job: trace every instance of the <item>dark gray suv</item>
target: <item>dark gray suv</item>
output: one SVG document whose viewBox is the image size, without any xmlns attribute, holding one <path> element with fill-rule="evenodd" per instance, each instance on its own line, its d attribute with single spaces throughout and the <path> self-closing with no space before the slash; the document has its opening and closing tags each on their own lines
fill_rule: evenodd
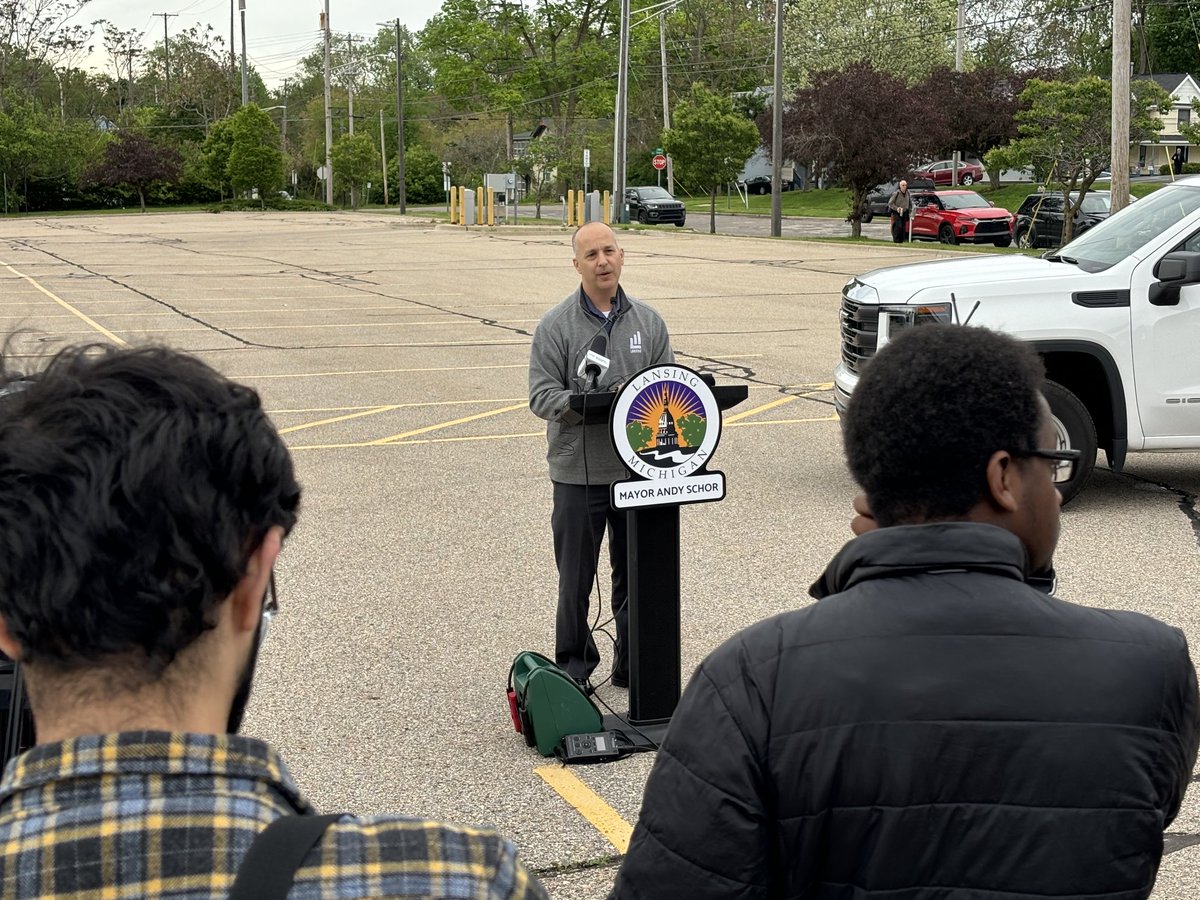
<svg viewBox="0 0 1200 900">
<path fill-rule="evenodd" d="M 1057 247 L 1062 243 L 1065 209 L 1064 199 L 1061 192 L 1039 191 L 1028 196 L 1019 207 L 1014 228 L 1015 242 L 1021 248 Z M 1072 235 L 1077 237 L 1110 215 L 1111 195 L 1109 191 L 1090 191 L 1084 196 L 1081 208 L 1075 213 Z M 1076 202 L 1076 195 L 1072 192 L 1071 203 Z"/>
<path fill-rule="evenodd" d="M 682 228 L 686 221 L 686 213 L 684 204 L 674 198 L 663 188 L 655 186 L 627 187 L 625 195 L 630 217 L 643 224 L 663 224 L 670 223 Z"/>
</svg>

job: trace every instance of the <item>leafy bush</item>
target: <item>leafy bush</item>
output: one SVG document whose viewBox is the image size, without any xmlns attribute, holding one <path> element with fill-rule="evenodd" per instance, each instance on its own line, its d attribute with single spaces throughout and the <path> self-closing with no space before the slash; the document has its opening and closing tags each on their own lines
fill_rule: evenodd
<svg viewBox="0 0 1200 900">
<path fill-rule="evenodd" d="M 280 211 L 331 211 L 337 208 L 320 201 L 301 199 L 288 200 L 281 197 L 267 197 L 260 201 L 255 199 L 241 198 L 221 202 L 207 207 L 207 211 L 214 213 L 244 211 L 261 211 L 265 209 Z"/>
</svg>

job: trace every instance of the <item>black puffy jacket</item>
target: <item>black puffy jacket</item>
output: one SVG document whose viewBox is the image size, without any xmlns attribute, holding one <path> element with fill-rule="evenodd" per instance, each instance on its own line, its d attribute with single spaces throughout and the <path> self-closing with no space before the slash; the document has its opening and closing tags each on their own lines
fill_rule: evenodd
<svg viewBox="0 0 1200 900">
<path fill-rule="evenodd" d="M 649 778 L 639 821 L 612 895 L 619 898 L 808 898 L 858 900 L 1009 900 L 1038 897 L 1132 900 L 1150 895 L 1161 857 L 1163 830 L 1179 809 L 1200 741 L 1196 677 L 1182 633 L 1144 615 L 1083 607 L 1043 595 L 1024 584 L 1026 551 L 1011 533 L 990 525 L 954 523 L 880 529 L 848 543 L 814 587 L 817 604 L 763 621 L 728 640 L 700 666 L 684 694 Z"/>
</svg>

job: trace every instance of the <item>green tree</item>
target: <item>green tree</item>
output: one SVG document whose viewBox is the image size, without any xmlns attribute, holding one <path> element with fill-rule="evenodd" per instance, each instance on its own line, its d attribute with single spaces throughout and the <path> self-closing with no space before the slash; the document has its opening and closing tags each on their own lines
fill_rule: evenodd
<svg viewBox="0 0 1200 900">
<path fill-rule="evenodd" d="M 703 441 L 706 434 L 707 424 L 704 419 L 694 414 L 689 413 L 677 420 L 678 427 L 688 447 L 698 447 Z"/>
<path fill-rule="evenodd" d="M 253 104 L 248 104 L 237 111 L 230 119 L 232 142 L 227 165 L 230 183 L 234 192 L 239 193 L 257 189 L 261 200 L 265 200 L 266 192 L 277 190 L 283 179 L 283 156 L 280 147 L 279 131 L 268 114 Z"/>
<path fill-rule="evenodd" d="M 1020 4 L 1002 2 L 967 4 L 966 38 L 971 59 L 981 65 L 1028 73 L 1058 72 L 1073 78 L 1091 74 L 1107 76 L 1111 70 L 1111 8 L 1100 4 L 1080 3 L 1075 0 L 1022 0 Z M 944 32 L 952 40 L 953 30 Z"/>
<path fill-rule="evenodd" d="M 759 135 L 753 123 L 735 112 L 731 100 L 708 90 L 703 84 L 697 83 L 692 88 L 690 99 L 679 104 L 673 113 L 673 127 L 663 135 L 663 148 L 674 160 L 677 178 L 706 189 L 710 200 L 710 233 L 715 233 L 715 205 L 717 191 L 721 185 L 733 181 L 741 171 L 746 161 L 759 146 Z"/>
<path fill-rule="evenodd" d="M 89 52 L 88 43 L 96 26 L 73 21 L 90 0 L 6 0 L 0 3 L 0 112 L 6 108 L 10 99 L 33 97 L 43 83 L 54 81 L 58 68 L 69 69 Z"/>
<path fill-rule="evenodd" d="M 648 447 L 654 436 L 653 430 L 643 422 L 636 421 L 627 424 L 627 435 L 631 446 L 635 452 L 640 452 Z"/>
<path fill-rule="evenodd" d="M 954 60 L 953 39 L 957 5 L 951 0 L 842 0 L 836 4 L 822 0 L 794 0 L 786 4 L 785 66 L 794 80 L 803 84 L 814 72 L 845 68 L 854 63 L 866 63 L 910 83 L 917 81 L 939 65 L 950 65 Z"/>
<path fill-rule="evenodd" d="M 218 190 L 223 201 L 227 190 L 232 195 L 233 190 L 229 174 L 229 160 L 233 145 L 233 132 L 231 119 L 225 118 L 213 124 L 202 146 L 201 153 L 201 172 L 206 182 L 212 187 Z"/>
<path fill-rule="evenodd" d="M 1060 184 L 1065 205 L 1063 243 L 1070 240 L 1074 216 L 1100 172 L 1111 167 L 1111 84 L 1102 78 L 1090 76 L 1072 81 L 1047 81 L 1032 79 L 1020 95 L 1027 108 L 1017 113 L 1019 137 L 1007 145 L 991 151 L 986 157 L 988 168 L 1032 168 L 1039 178 Z M 1163 124 L 1155 113 L 1169 105 L 1171 99 L 1156 82 L 1136 79 L 1132 86 L 1129 139 L 1133 142 L 1156 138 Z"/>
<path fill-rule="evenodd" d="M 531 142 L 523 154 L 513 163 L 517 174 L 527 178 L 530 186 L 525 198 L 532 196 L 535 202 L 535 216 L 540 219 L 543 199 L 547 196 L 558 196 L 558 191 L 554 176 L 565 168 L 567 163 L 564 157 L 564 143 L 558 136 L 546 133 Z"/>
<path fill-rule="evenodd" d="M 1196 31 L 1200 13 L 1189 3 L 1153 3 L 1146 8 L 1144 31 L 1148 59 L 1137 70 L 1143 72 L 1164 72 L 1200 74 L 1200 41 Z"/>
<path fill-rule="evenodd" d="M 379 170 L 379 155 L 374 143 L 368 135 L 359 132 L 353 135 L 344 135 L 335 142 L 332 151 L 332 159 L 335 177 L 350 189 L 351 201 L 351 208 L 357 208 L 357 186 L 370 180 Z"/>
<path fill-rule="evenodd" d="M 173 182 L 178 179 L 182 162 L 179 152 L 173 147 L 163 145 L 144 133 L 126 128 L 104 147 L 103 158 L 85 174 L 85 182 L 115 186 L 128 185 L 137 190 L 142 213 L 146 211 L 145 191 L 153 184 L 159 182 Z"/>
<path fill-rule="evenodd" d="M 406 197 L 408 202 L 419 204 L 440 203 L 445 197 L 441 161 L 431 150 L 422 144 L 414 144 L 406 147 L 405 170 Z M 398 174 L 398 166 L 394 160 L 389 160 L 390 176 L 394 180 Z"/>
</svg>

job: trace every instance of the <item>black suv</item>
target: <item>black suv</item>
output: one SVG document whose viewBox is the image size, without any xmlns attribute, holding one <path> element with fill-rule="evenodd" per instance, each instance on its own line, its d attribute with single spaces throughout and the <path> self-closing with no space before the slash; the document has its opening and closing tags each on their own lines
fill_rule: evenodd
<svg viewBox="0 0 1200 900">
<path fill-rule="evenodd" d="M 626 188 L 625 195 L 630 217 L 643 224 L 659 224 L 672 223 L 678 227 L 684 227 L 686 219 L 685 204 L 676 200 L 664 188 L 652 186 Z"/>
<path fill-rule="evenodd" d="M 1039 191 L 1028 196 L 1018 209 L 1014 232 L 1017 245 L 1023 248 L 1056 247 L 1062 243 L 1064 219 L 1064 199 L 1061 192 Z M 1075 214 L 1072 235 L 1078 236 L 1106 218 L 1110 212 L 1111 194 L 1107 191 L 1090 191 L 1084 196 L 1081 208 Z M 1070 196 L 1073 204 L 1077 198 L 1074 193 Z"/>
<path fill-rule="evenodd" d="M 890 198 L 899 188 L 899 179 L 879 184 L 869 192 L 866 199 L 867 203 L 867 208 L 862 220 L 865 224 L 871 222 L 874 216 L 881 216 L 886 217 L 890 215 L 887 204 Z M 910 175 L 903 179 L 908 182 L 909 193 L 927 190 L 935 190 L 935 183 L 931 178 L 921 175 Z"/>
</svg>

